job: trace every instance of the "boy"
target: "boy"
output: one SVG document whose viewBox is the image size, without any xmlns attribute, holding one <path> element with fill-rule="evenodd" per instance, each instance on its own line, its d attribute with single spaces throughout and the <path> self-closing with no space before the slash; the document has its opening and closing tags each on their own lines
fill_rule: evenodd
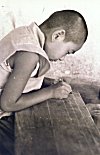
<svg viewBox="0 0 100 155">
<path fill-rule="evenodd" d="M 50 69 L 50 61 L 55 61 L 62 58 L 67 54 L 73 54 L 82 47 L 87 38 L 88 32 L 87 26 L 84 17 L 79 13 L 73 10 L 65 10 L 59 11 L 54 13 L 45 21 L 38 27 L 34 22 L 30 25 L 17 28 L 12 31 L 0 41 L 0 80 L 1 94 L 0 101 L 1 99 L 0 105 L 2 110 L 1 113 L 1 117 L 6 115 L 6 116 L 13 112 L 18 111 L 24 109 L 48 99 L 53 98 L 67 98 L 69 94 L 72 90 L 70 86 L 64 82 L 60 82 L 51 85 L 40 90 L 46 72 Z"/>
<path fill-rule="evenodd" d="M 34 90 L 40 89 L 44 76 L 44 74 L 48 71 L 50 67 L 49 60 L 54 61 L 61 58 L 67 54 L 72 54 L 76 51 L 80 49 L 86 40 L 88 32 L 86 23 L 83 17 L 78 12 L 71 10 L 60 11 L 56 12 L 52 15 L 43 23 L 38 27 L 34 22 L 29 26 L 25 26 L 17 28 L 13 31 L 9 33 L 6 37 L 1 40 L 0 45 L 0 51 L 1 55 L 0 60 L 1 66 L 7 72 L 0 82 L 1 82 L 1 87 L 3 88 L 1 96 L 1 109 L 8 112 L 17 111 L 22 109 L 27 108 L 44 100 L 51 98 L 66 98 L 71 91 L 70 86 L 63 83 L 53 85 L 42 90 L 39 90 L 35 92 L 31 92 Z M 40 82 L 40 86 L 36 86 L 33 81 Z M 63 92 L 61 97 L 60 95 L 62 90 Z M 36 73 L 31 73 L 35 70 Z"/>
</svg>

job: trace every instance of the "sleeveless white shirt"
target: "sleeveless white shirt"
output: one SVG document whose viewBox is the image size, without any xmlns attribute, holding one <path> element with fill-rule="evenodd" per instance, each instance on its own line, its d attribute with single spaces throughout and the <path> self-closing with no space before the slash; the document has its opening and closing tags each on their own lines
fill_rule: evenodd
<svg viewBox="0 0 100 155">
<path fill-rule="evenodd" d="M 48 71 L 50 67 L 50 63 L 47 55 L 43 49 L 44 44 L 45 40 L 44 34 L 42 32 L 39 28 L 35 23 L 32 23 L 32 24 L 28 26 L 24 26 L 17 28 L 16 29 L 12 31 L 0 41 L 0 91 L 2 91 L 5 84 L 8 78 L 9 74 L 11 74 L 12 70 L 9 64 L 6 63 L 6 60 L 18 51 L 22 50 L 20 51 L 32 52 L 36 53 L 41 56 L 46 63 L 46 64 L 43 69 L 42 67 L 40 71 L 39 69 L 40 65 L 38 61 L 36 68 L 33 71 L 26 85 L 24 91 L 23 89 L 23 93 L 26 93 L 30 91 L 40 89 L 45 75 L 47 71 Z M 7 116 L 11 113 L 2 112 L 4 111 L 0 110 L 0 118 L 4 116 Z M 38 73 L 36 72 L 40 72 L 41 74 L 41 76 L 36 77 L 34 76 Z"/>
</svg>

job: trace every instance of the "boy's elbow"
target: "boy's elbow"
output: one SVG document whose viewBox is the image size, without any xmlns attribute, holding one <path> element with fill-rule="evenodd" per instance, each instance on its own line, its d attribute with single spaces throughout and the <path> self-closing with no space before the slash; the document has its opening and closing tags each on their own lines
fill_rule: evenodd
<svg viewBox="0 0 100 155">
<path fill-rule="evenodd" d="M 2 110 L 6 112 L 12 112 L 13 111 L 13 107 L 14 103 L 10 103 L 5 101 L 1 101 L 0 107 L 1 109 Z"/>
</svg>

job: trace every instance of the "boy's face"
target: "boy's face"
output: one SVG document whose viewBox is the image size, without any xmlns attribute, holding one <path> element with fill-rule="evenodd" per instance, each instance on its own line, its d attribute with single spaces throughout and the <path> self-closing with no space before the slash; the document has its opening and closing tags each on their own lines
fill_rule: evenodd
<svg viewBox="0 0 100 155">
<path fill-rule="evenodd" d="M 67 54 L 73 54 L 82 47 L 83 43 L 79 44 L 76 44 L 72 42 L 57 41 L 53 42 L 46 42 L 45 46 L 45 50 L 48 56 L 51 61 L 55 61 L 59 59 L 60 60 Z"/>
</svg>

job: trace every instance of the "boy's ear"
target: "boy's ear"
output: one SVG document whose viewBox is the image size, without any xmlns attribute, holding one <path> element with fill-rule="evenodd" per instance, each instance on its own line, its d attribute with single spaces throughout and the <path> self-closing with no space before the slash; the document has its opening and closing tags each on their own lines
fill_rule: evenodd
<svg viewBox="0 0 100 155">
<path fill-rule="evenodd" d="M 65 30 L 63 29 L 59 29 L 61 30 L 57 30 L 53 32 L 52 37 L 52 41 L 63 41 L 65 38 Z"/>
</svg>

